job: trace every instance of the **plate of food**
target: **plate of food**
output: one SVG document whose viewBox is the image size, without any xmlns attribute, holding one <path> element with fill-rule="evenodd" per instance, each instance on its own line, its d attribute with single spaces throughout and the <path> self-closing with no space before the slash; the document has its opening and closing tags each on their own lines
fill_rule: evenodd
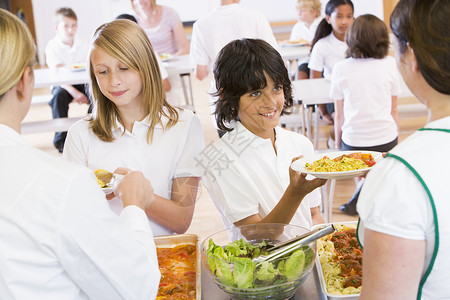
<svg viewBox="0 0 450 300">
<path fill-rule="evenodd" d="M 309 42 L 307 40 L 303 39 L 301 39 L 294 41 L 288 40 L 280 42 L 280 45 L 284 47 L 295 47 L 304 46 L 308 45 Z"/>
<path fill-rule="evenodd" d="M 337 231 L 317 240 L 317 247 L 316 266 L 322 293 L 330 300 L 358 300 L 360 295 L 362 286 L 362 260 L 363 252 L 356 238 L 356 233 L 357 221 L 349 222 L 333 223 Z M 312 230 L 316 227 L 315 225 Z"/>
<path fill-rule="evenodd" d="M 293 170 L 303 173 L 310 174 L 318 178 L 327 179 L 342 179 L 365 175 L 376 163 L 382 159 L 382 153 L 373 151 L 338 151 L 334 152 L 320 153 L 308 158 L 302 158 L 293 162 L 291 166 Z"/>
<path fill-rule="evenodd" d="M 95 173 L 96 179 L 99 186 L 101 187 L 105 194 L 113 193 L 114 189 L 114 183 L 122 178 L 123 178 L 124 175 L 118 174 L 113 173 L 106 170 L 101 169 L 97 169 L 94 173 Z"/>
<path fill-rule="evenodd" d="M 68 70 L 72 72 L 77 72 L 86 70 L 86 65 L 83 63 L 78 63 L 68 66 Z"/>
<path fill-rule="evenodd" d="M 162 53 L 158 54 L 160 59 L 161 59 L 162 62 L 166 62 L 172 59 L 174 57 L 170 54 L 168 53 Z"/>
</svg>

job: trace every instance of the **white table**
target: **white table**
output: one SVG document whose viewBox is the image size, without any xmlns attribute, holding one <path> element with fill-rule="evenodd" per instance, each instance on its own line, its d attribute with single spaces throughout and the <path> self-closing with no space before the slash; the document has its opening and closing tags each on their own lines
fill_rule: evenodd
<svg viewBox="0 0 450 300">
<path fill-rule="evenodd" d="M 35 69 L 35 88 L 39 88 L 51 86 L 58 86 L 66 84 L 74 85 L 75 84 L 85 84 L 89 82 L 89 72 L 88 68 L 84 70 L 80 71 L 71 71 L 64 67 L 59 67 L 61 68 L 51 69 L 46 68 L 42 69 Z M 179 75 L 189 74 L 193 71 L 193 67 L 190 62 L 188 54 L 182 56 L 174 57 L 168 61 L 163 63 L 164 66 L 169 74 L 181 74 Z"/>
<path fill-rule="evenodd" d="M 310 52 L 310 47 L 308 46 L 287 46 L 280 44 L 279 45 L 279 51 L 283 59 L 283 60 L 287 61 L 287 64 L 286 64 L 288 68 L 290 73 L 293 72 L 293 77 L 291 74 L 291 78 L 296 79 L 294 80 L 298 79 L 298 61 L 308 57 Z M 294 71 L 291 71 L 292 68 L 294 68 Z"/>
<path fill-rule="evenodd" d="M 333 99 L 329 98 L 329 93 L 331 85 L 330 81 L 324 78 L 318 78 L 320 79 L 296 80 L 292 81 L 295 99 L 302 102 L 303 108 L 302 120 L 304 125 L 303 128 L 303 134 L 305 134 L 304 130 L 306 126 L 306 135 L 311 141 L 312 137 L 312 123 L 313 115 L 312 117 L 313 106 L 315 107 L 314 126 L 314 146 L 317 150 L 318 142 L 318 121 L 320 117 L 317 105 L 322 104 L 333 103 Z"/>
<path fill-rule="evenodd" d="M 76 71 L 70 71 L 66 68 L 62 67 L 61 68 L 51 69 L 46 68 L 44 69 L 37 69 L 34 71 L 35 77 L 35 88 L 40 88 L 52 86 L 58 86 L 67 84 L 71 85 L 80 84 L 85 84 L 89 82 L 89 75 L 88 70 Z"/>
<path fill-rule="evenodd" d="M 310 47 L 308 46 L 287 46 L 279 45 L 279 51 L 283 59 L 288 60 L 299 60 L 299 59 L 308 57 L 310 52 Z"/>
<path fill-rule="evenodd" d="M 194 111 L 193 94 L 192 84 L 190 75 L 194 69 L 190 61 L 189 55 L 184 55 L 180 56 L 174 56 L 169 61 L 163 62 L 163 66 L 165 67 L 168 74 L 179 74 L 180 78 L 185 99 L 186 107 Z M 189 87 L 189 96 L 188 93 L 187 87 L 186 85 L 185 78 L 187 78 Z"/>
</svg>

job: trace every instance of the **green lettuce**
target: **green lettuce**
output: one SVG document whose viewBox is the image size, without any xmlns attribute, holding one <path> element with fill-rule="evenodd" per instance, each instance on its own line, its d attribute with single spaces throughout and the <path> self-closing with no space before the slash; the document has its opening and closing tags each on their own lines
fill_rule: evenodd
<svg viewBox="0 0 450 300">
<path fill-rule="evenodd" d="M 300 277 L 303 271 L 305 263 L 305 254 L 303 250 L 296 250 L 284 261 L 280 262 L 279 266 L 278 267 L 280 272 L 285 275 L 288 281 L 293 280 L 294 280 Z"/>
<path fill-rule="evenodd" d="M 258 265 L 257 270 L 255 273 L 255 278 L 263 282 L 272 282 L 274 281 L 276 276 L 280 275 L 280 272 L 276 269 L 272 263 L 267 261 L 263 261 Z"/>
<path fill-rule="evenodd" d="M 264 261 L 260 263 L 251 262 L 253 258 L 267 253 L 268 244 L 264 241 L 261 243 L 253 245 L 242 239 L 230 243 L 223 247 L 216 245 L 210 238 L 207 251 L 208 257 L 208 265 L 211 272 L 215 274 L 220 281 L 225 285 L 244 289 L 267 285 L 276 284 L 293 280 L 299 278 L 304 270 L 305 265 L 309 264 L 313 258 L 314 253 L 308 246 L 289 254 L 283 259 L 272 262 Z"/>
<path fill-rule="evenodd" d="M 241 257 L 234 257 L 233 260 L 233 277 L 235 285 L 239 288 L 245 289 L 253 287 L 254 271 L 255 264 L 252 262 L 251 258 Z"/>
</svg>

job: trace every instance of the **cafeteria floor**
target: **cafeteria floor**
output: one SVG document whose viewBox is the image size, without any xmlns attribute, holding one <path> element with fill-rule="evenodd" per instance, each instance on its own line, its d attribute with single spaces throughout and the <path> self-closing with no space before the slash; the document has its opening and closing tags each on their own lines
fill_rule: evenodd
<svg viewBox="0 0 450 300">
<path fill-rule="evenodd" d="M 193 233 L 199 235 L 202 240 L 217 231 L 224 229 L 220 216 L 215 207 L 206 189 L 201 185 L 192 224 L 186 233 Z M 210 77 L 200 81 L 191 76 L 193 89 L 195 110 L 201 121 L 204 133 L 206 145 L 218 139 L 216 131 L 212 126 L 211 121 L 207 91 L 209 87 Z M 332 221 L 348 221 L 355 220 L 358 218 L 345 215 L 339 210 L 339 206 L 350 199 L 355 189 L 355 184 L 353 179 L 337 180 L 332 209 Z M 54 156 L 60 156 L 59 152 L 52 146 L 53 133 L 25 134 L 25 138 L 34 146 Z M 400 120 L 400 141 L 417 129 L 425 125 L 425 117 L 414 117 Z M 24 121 L 33 121 L 51 118 L 51 111 L 49 106 L 44 105 L 42 106 L 33 106 Z M 318 149 L 326 149 L 327 135 L 331 127 L 322 125 L 319 129 L 319 140 Z M 87 110 L 87 106 L 71 103 L 68 117 L 83 116 Z M 417 103 L 416 99 L 400 99 L 399 104 Z M 51 93 L 48 89 L 36 90 L 36 93 Z"/>
</svg>

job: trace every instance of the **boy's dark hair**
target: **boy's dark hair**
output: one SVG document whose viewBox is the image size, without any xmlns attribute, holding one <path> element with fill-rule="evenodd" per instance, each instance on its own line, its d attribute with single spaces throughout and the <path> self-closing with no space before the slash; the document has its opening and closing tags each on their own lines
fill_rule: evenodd
<svg viewBox="0 0 450 300">
<path fill-rule="evenodd" d="M 346 58 L 350 57 L 359 59 L 362 58 L 373 58 L 380 59 L 387 56 L 390 42 L 387 28 L 383 21 L 371 14 L 364 14 L 355 19 L 349 28 L 346 33 L 345 40 L 348 46 L 346 53 Z"/>
<path fill-rule="evenodd" d="M 331 24 L 328 23 L 325 18 L 324 18 L 319 24 L 316 30 L 315 35 L 312 42 L 311 43 L 311 51 L 316 43 L 321 39 L 327 36 L 332 32 L 332 28 Z M 350 0 L 331 0 L 326 4 L 325 13 L 328 17 L 329 16 L 335 11 L 338 6 L 343 5 L 350 5 L 353 11 L 354 11 L 354 6 L 352 1 Z"/>
<path fill-rule="evenodd" d="M 407 50 L 409 45 L 414 51 L 414 54 L 417 60 L 418 67 L 423 77 L 432 88 L 443 94 L 450 95 L 450 29 L 450 1 L 446 0 L 400 0 L 390 17 L 390 26 L 393 33 L 397 37 L 399 51 L 401 55 Z"/>
<path fill-rule="evenodd" d="M 66 17 L 71 18 L 75 20 L 77 20 L 77 16 L 73 10 L 71 8 L 67 7 L 63 7 L 56 10 L 55 15 L 55 21 L 56 23 L 60 21 L 59 17 Z"/>
<path fill-rule="evenodd" d="M 115 19 L 117 20 L 118 19 L 126 19 L 134 22 L 137 23 L 137 20 L 133 15 L 129 14 L 124 13 L 126 14 L 122 14 L 118 15 Z"/>
<path fill-rule="evenodd" d="M 238 120 L 239 102 L 241 96 L 249 92 L 267 87 L 266 74 L 277 84 L 281 84 L 283 88 L 285 100 L 282 114 L 286 113 L 285 109 L 291 107 L 293 103 L 291 83 L 286 66 L 278 51 L 265 41 L 257 39 L 241 39 L 235 40 L 226 45 L 218 54 L 213 70 L 217 91 L 214 95 L 220 97 L 216 102 L 215 116 L 218 128 L 225 131 L 230 131 L 234 129 L 229 127 L 230 122 Z"/>
</svg>

